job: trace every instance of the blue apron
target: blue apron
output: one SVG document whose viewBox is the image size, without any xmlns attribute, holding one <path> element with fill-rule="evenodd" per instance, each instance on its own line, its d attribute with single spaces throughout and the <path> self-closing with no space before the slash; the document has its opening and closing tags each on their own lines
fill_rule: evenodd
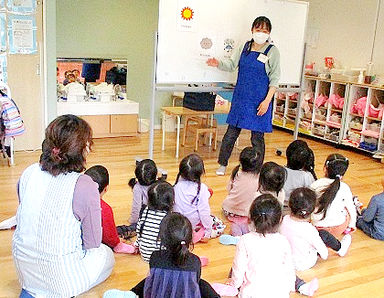
<svg viewBox="0 0 384 298">
<path fill-rule="evenodd" d="M 247 50 L 249 46 L 249 41 L 245 45 L 240 58 L 237 83 L 234 92 L 230 111 L 227 119 L 227 123 L 238 128 L 246 129 L 263 133 L 268 132 L 272 132 L 272 100 L 266 113 L 261 116 L 257 116 L 257 109 L 259 105 L 265 98 L 269 89 L 269 78 L 266 72 L 264 63 L 257 60 L 261 52 L 250 51 L 247 55 Z M 273 45 L 269 45 L 263 54 L 267 55 Z"/>
</svg>

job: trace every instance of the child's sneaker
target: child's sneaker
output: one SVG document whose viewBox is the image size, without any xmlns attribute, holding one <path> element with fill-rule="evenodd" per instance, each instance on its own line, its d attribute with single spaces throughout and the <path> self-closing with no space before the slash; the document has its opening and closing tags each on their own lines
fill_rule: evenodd
<svg viewBox="0 0 384 298">
<path fill-rule="evenodd" d="M 314 279 L 307 283 L 306 283 L 299 287 L 298 291 L 303 295 L 309 296 L 312 297 L 316 291 L 317 291 L 319 287 L 318 280 L 319 279 L 315 278 Z"/>
<path fill-rule="evenodd" d="M 350 234 L 348 234 L 344 236 L 340 242 L 341 243 L 341 247 L 337 252 L 339 256 L 344 257 L 346 254 L 351 244 L 351 242 L 352 238 Z"/>
</svg>

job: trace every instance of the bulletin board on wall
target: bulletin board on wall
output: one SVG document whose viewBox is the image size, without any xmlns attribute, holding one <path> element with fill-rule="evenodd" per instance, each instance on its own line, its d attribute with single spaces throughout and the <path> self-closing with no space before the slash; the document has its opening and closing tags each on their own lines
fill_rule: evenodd
<svg viewBox="0 0 384 298">
<path fill-rule="evenodd" d="M 19 54 L 24 55 L 37 54 L 38 51 L 37 46 L 37 37 L 36 14 L 37 0 L 0 0 L 0 81 L 7 82 L 8 80 L 7 61 L 8 55 L 12 55 Z"/>
</svg>

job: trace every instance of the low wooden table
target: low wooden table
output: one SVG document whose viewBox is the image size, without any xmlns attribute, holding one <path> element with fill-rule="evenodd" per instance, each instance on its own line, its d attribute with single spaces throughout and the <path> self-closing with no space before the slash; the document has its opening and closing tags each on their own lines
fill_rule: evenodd
<svg viewBox="0 0 384 298">
<path fill-rule="evenodd" d="M 213 123 L 213 116 L 216 114 L 228 114 L 230 110 L 230 104 L 226 105 L 217 105 L 214 111 L 197 111 L 193 110 L 183 107 L 162 107 L 161 109 L 163 114 L 162 121 L 162 129 L 163 133 L 162 138 L 162 150 L 165 151 L 165 115 L 175 116 L 177 121 L 177 125 L 176 148 L 176 158 L 179 158 L 180 132 L 181 116 L 206 116 L 210 118 L 211 123 Z"/>
</svg>

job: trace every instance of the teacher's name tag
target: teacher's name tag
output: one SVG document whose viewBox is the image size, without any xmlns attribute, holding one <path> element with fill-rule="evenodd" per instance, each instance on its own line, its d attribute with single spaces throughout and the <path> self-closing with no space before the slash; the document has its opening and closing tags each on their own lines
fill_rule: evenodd
<svg viewBox="0 0 384 298">
<path fill-rule="evenodd" d="M 263 54 L 259 54 L 259 55 L 257 59 L 259 61 L 265 64 L 269 59 L 269 57 Z"/>
</svg>

